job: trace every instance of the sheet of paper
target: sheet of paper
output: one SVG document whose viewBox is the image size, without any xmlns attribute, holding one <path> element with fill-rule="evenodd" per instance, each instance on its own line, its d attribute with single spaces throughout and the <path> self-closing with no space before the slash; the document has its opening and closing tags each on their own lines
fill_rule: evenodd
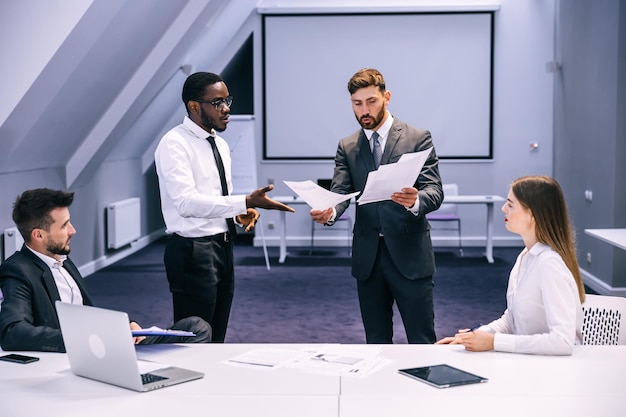
<svg viewBox="0 0 626 417">
<path fill-rule="evenodd" d="M 267 369 L 277 368 L 295 360 L 302 356 L 302 352 L 298 350 L 281 349 L 273 348 L 261 348 L 259 349 L 255 349 L 224 361 L 222 363 L 230 365 Z"/>
<path fill-rule="evenodd" d="M 310 180 L 298 182 L 290 181 L 282 181 L 291 189 L 313 209 L 320 210 L 324 210 L 330 208 L 359 194 L 359 192 L 348 194 L 340 194 L 329 191 Z"/>
<path fill-rule="evenodd" d="M 138 330 L 132 330 L 132 336 L 136 337 L 139 336 L 196 336 L 194 333 L 186 331 L 176 330 L 170 330 L 164 329 L 154 326 Z"/>
<path fill-rule="evenodd" d="M 379 355 L 380 347 L 366 346 L 366 347 L 322 345 L 314 348 L 306 350 L 307 355 L 297 360 L 287 364 L 290 367 L 300 369 L 308 372 L 351 377 L 364 377 L 385 366 L 390 361 Z"/>
<path fill-rule="evenodd" d="M 391 199 L 392 194 L 406 187 L 412 187 L 417 179 L 432 149 L 431 147 L 423 151 L 412 153 L 403 154 L 397 163 L 380 165 L 379 169 L 369 173 L 362 195 L 357 201 L 358 205 Z"/>
</svg>

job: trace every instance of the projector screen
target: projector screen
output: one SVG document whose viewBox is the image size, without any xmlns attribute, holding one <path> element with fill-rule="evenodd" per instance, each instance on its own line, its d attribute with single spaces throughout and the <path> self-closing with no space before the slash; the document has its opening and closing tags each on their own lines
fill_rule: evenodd
<svg viewBox="0 0 626 417">
<path fill-rule="evenodd" d="M 334 159 L 339 140 L 359 129 L 351 105 L 347 84 L 350 77 L 362 67 L 377 68 L 384 76 L 391 98 L 388 108 L 392 115 L 416 127 L 427 129 L 431 132 L 437 153 L 441 158 L 460 159 L 492 159 L 492 84 L 493 12 L 467 12 L 462 13 L 350 14 L 298 15 L 263 15 L 264 117 L 263 159 L 267 160 Z"/>
</svg>

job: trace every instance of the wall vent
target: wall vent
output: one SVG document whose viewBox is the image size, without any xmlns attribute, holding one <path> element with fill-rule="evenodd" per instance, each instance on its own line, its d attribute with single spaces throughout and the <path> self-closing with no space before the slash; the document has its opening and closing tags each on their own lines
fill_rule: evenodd
<svg viewBox="0 0 626 417">
<path fill-rule="evenodd" d="M 141 223 L 140 198 L 130 198 L 111 203 L 107 207 L 107 244 L 108 249 L 118 249 L 139 239 L 141 235 Z"/>
</svg>

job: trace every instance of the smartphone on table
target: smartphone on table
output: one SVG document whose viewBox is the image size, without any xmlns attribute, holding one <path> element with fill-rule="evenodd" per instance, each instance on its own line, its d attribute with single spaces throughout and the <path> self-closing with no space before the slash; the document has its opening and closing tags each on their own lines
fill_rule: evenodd
<svg viewBox="0 0 626 417">
<path fill-rule="evenodd" d="M 26 364 L 38 361 L 40 359 L 37 357 L 18 354 L 6 354 L 8 355 L 0 356 L 0 360 L 5 361 L 23 364 Z"/>
</svg>

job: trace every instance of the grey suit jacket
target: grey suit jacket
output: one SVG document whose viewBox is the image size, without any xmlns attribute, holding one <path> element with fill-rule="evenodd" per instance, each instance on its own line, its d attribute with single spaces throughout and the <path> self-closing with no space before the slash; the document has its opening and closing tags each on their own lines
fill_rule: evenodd
<svg viewBox="0 0 626 417">
<path fill-rule="evenodd" d="M 432 275 L 435 271 L 434 255 L 430 235 L 430 226 L 424 215 L 439 208 L 444 199 L 438 167 L 438 160 L 429 131 L 415 128 L 399 120 L 394 118 L 382 157 L 381 164 L 395 163 L 400 159 L 401 155 L 433 148 L 414 186 L 418 189 L 419 201 L 419 215 L 415 215 L 398 204 L 388 200 L 357 206 L 353 240 L 352 275 L 360 280 L 367 280 L 373 268 L 380 239 L 380 234 L 384 234 L 384 239 L 393 260 L 400 272 L 408 279 L 416 279 Z M 335 166 L 331 191 L 344 194 L 363 190 L 369 172 L 374 170 L 374 161 L 367 138 L 362 129 L 339 141 L 335 162 Z M 345 202 L 336 206 L 338 217 L 348 208 L 349 202 Z"/>
<path fill-rule="evenodd" d="M 44 351 L 64 352 L 65 350 L 57 314 L 54 304 L 60 297 L 50 268 L 29 249 L 24 245 L 20 251 L 15 253 L 0 265 L 0 284 L 4 297 L 0 310 L 0 346 L 5 350 Z M 86 289 L 85 283 L 78 270 L 71 260 L 67 258 L 63 265 L 76 282 L 82 294 L 84 305 L 93 305 Z"/>
</svg>

